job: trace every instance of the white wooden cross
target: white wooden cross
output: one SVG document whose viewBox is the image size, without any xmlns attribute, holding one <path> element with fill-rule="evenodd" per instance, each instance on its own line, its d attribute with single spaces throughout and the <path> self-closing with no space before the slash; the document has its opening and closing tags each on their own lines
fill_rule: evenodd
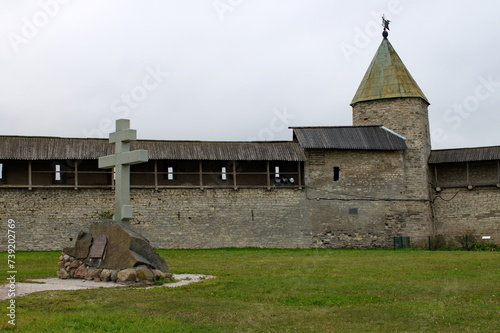
<svg viewBox="0 0 500 333">
<path fill-rule="evenodd" d="M 110 133 L 109 140 L 110 144 L 115 144 L 115 154 L 99 158 L 99 168 L 115 168 L 115 213 L 114 217 L 115 221 L 128 223 L 132 215 L 132 207 L 130 204 L 130 165 L 146 162 L 148 161 L 148 150 L 140 150 L 130 151 L 130 142 L 136 140 L 136 130 L 130 129 L 130 119 L 118 119 L 116 122 L 116 132 Z"/>
</svg>

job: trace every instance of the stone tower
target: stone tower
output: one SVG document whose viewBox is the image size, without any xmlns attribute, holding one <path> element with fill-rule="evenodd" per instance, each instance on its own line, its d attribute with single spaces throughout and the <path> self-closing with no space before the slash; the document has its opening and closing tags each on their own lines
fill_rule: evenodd
<svg viewBox="0 0 500 333">
<path fill-rule="evenodd" d="M 400 135 L 405 137 L 408 148 L 405 152 L 403 164 L 405 173 L 404 196 L 409 199 L 429 201 L 429 183 L 428 160 L 431 151 L 428 112 L 429 102 L 403 63 L 387 38 L 385 33 L 384 38 L 365 75 L 351 103 L 353 110 L 353 125 L 357 126 L 370 125 L 382 125 Z"/>
</svg>

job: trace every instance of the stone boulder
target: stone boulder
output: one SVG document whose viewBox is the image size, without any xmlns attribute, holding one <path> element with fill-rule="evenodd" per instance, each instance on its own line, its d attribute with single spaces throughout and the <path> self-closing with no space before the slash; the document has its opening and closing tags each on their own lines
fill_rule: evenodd
<svg viewBox="0 0 500 333">
<path fill-rule="evenodd" d="M 89 268 L 88 269 L 87 274 L 85 278 L 87 280 L 93 280 L 97 277 L 100 277 L 100 275 L 102 271 L 102 269 L 94 268 L 95 267 L 91 267 Z"/>
<path fill-rule="evenodd" d="M 87 275 L 88 271 L 88 266 L 87 266 L 83 264 L 82 265 L 78 267 L 74 273 L 74 278 L 76 278 L 85 279 Z"/>
<path fill-rule="evenodd" d="M 117 273 L 117 282 L 135 282 L 137 275 L 136 270 L 132 268 L 129 268 L 122 270 Z"/>
<path fill-rule="evenodd" d="M 153 272 L 146 266 L 145 265 L 141 265 L 141 266 L 136 267 L 137 278 L 140 280 L 153 280 L 154 276 Z"/>
<path fill-rule="evenodd" d="M 77 268 L 82 264 L 81 262 L 77 260 L 73 260 L 68 266 L 70 268 Z"/>
<path fill-rule="evenodd" d="M 74 248 L 67 248 L 63 249 L 63 252 L 67 255 L 74 257 L 78 259 L 86 259 L 89 254 L 90 247 L 92 243 L 92 238 L 91 234 L 87 232 L 82 231 L 78 234 L 77 238 L 76 243 Z"/>
<path fill-rule="evenodd" d="M 64 269 L 59 269 L 57 273 L 58 278 L 63 279 L 68 279 L 70 278 L 70 274 Z"/>
<path fill-rule="evenodd" d="M 101 281 L 106 282 L 111 281 L 112 271 L 108 269 L 103 269 L 101 272 L 100 276 L 99 276 Z"/>
<path fill-rule="evenodd" d="M 80 232 L 74 248 L 68 248 L 64 249 L 64 253 L 71 255 L 85 262 L 91 266 L 104 269 L 119 270 L 144 265 L 152 269 L 156 269 L 165 273 L 169 272 L 168 267 L 164 259 L 158 255 L 147 239 L 138 233 L 132 230 L 130 226 L 110 220 L 102 220 L 91 224 L 89 233 L 84 232 Z M 92 241 L 98 237 L 106 240 L 105 247 L 102 258 L 98 259 L 88 257 L 92 245 Z M 76 255 L 82 255 L 86 254 L 86 258 L 80 258 Z"/>
</svg>

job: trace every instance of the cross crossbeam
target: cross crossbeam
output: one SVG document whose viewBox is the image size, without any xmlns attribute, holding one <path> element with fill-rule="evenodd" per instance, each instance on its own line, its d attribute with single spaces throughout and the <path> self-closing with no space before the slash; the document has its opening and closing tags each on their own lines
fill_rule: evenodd
<svg viewBox="0 0 500 333">
<path fill-rule="evenodd" d="M 140 150 L 130 151 L 130 142 L 136 140 L 136 130 L 130 129 L 130 120 L 126 119 L 118 119 L 116 122 L 116 132 L 110 134 L 109 142 L 115 145 L 115 154 L 99 158 L 99 168 L 115 168 L 115 212 L 114 219 L 118 222 L 122 222 L 127 223 L 132 217 L 132 207 L 130 204 L 130 165 L 146 162 L 148 161 L 148 150 Z"/>
</svg>

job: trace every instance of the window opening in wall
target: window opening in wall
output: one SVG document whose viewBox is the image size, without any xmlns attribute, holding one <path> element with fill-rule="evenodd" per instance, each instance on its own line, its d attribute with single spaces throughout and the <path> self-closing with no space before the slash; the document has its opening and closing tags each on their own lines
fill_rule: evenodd
<svg viewBox="0 0 500 333">
<path fill-rule="evenodd" d="M 172 166 L 168 166 L 170 167 L 167 167 L 167 180 L 174 180 L 174 168 Z"/>
<path fill-rule="evenodd" d="M 340 167 L 336 166 L 334 167 L 333 168 L 333 181 L 339 181 L 340 177 Z"/>
<path fill-rule="evenodd" d="M 170 162 L 164 162 L 162 166 L 162 170 L 163 172 L 161 173 L 164 180 L 171 181 L 178 179 L 178 175 L 175 173 L 179 171 L 178 165 L 176 163 Z"/>
<path fill-rule="evenodd" d="M 279 166 L 275 166 L 274 171 L 274 184 L 277 185 L 282 185 L 282 179 L 280 177 L 280 170 Z"/>
<path fill-rule="evenodd" d="M 221 174 L 221 179 L 223 180 L 227 180 L 227 169 L 226 167 L 222 167 Z"/>
<path fill-rule="evenodd" d="M 61 179 L 61 166 L 60 164 L 56 164 L 55 167 L 55 178 L 53 178 L 57 181 L 60 181 Z"/>
</svg>

